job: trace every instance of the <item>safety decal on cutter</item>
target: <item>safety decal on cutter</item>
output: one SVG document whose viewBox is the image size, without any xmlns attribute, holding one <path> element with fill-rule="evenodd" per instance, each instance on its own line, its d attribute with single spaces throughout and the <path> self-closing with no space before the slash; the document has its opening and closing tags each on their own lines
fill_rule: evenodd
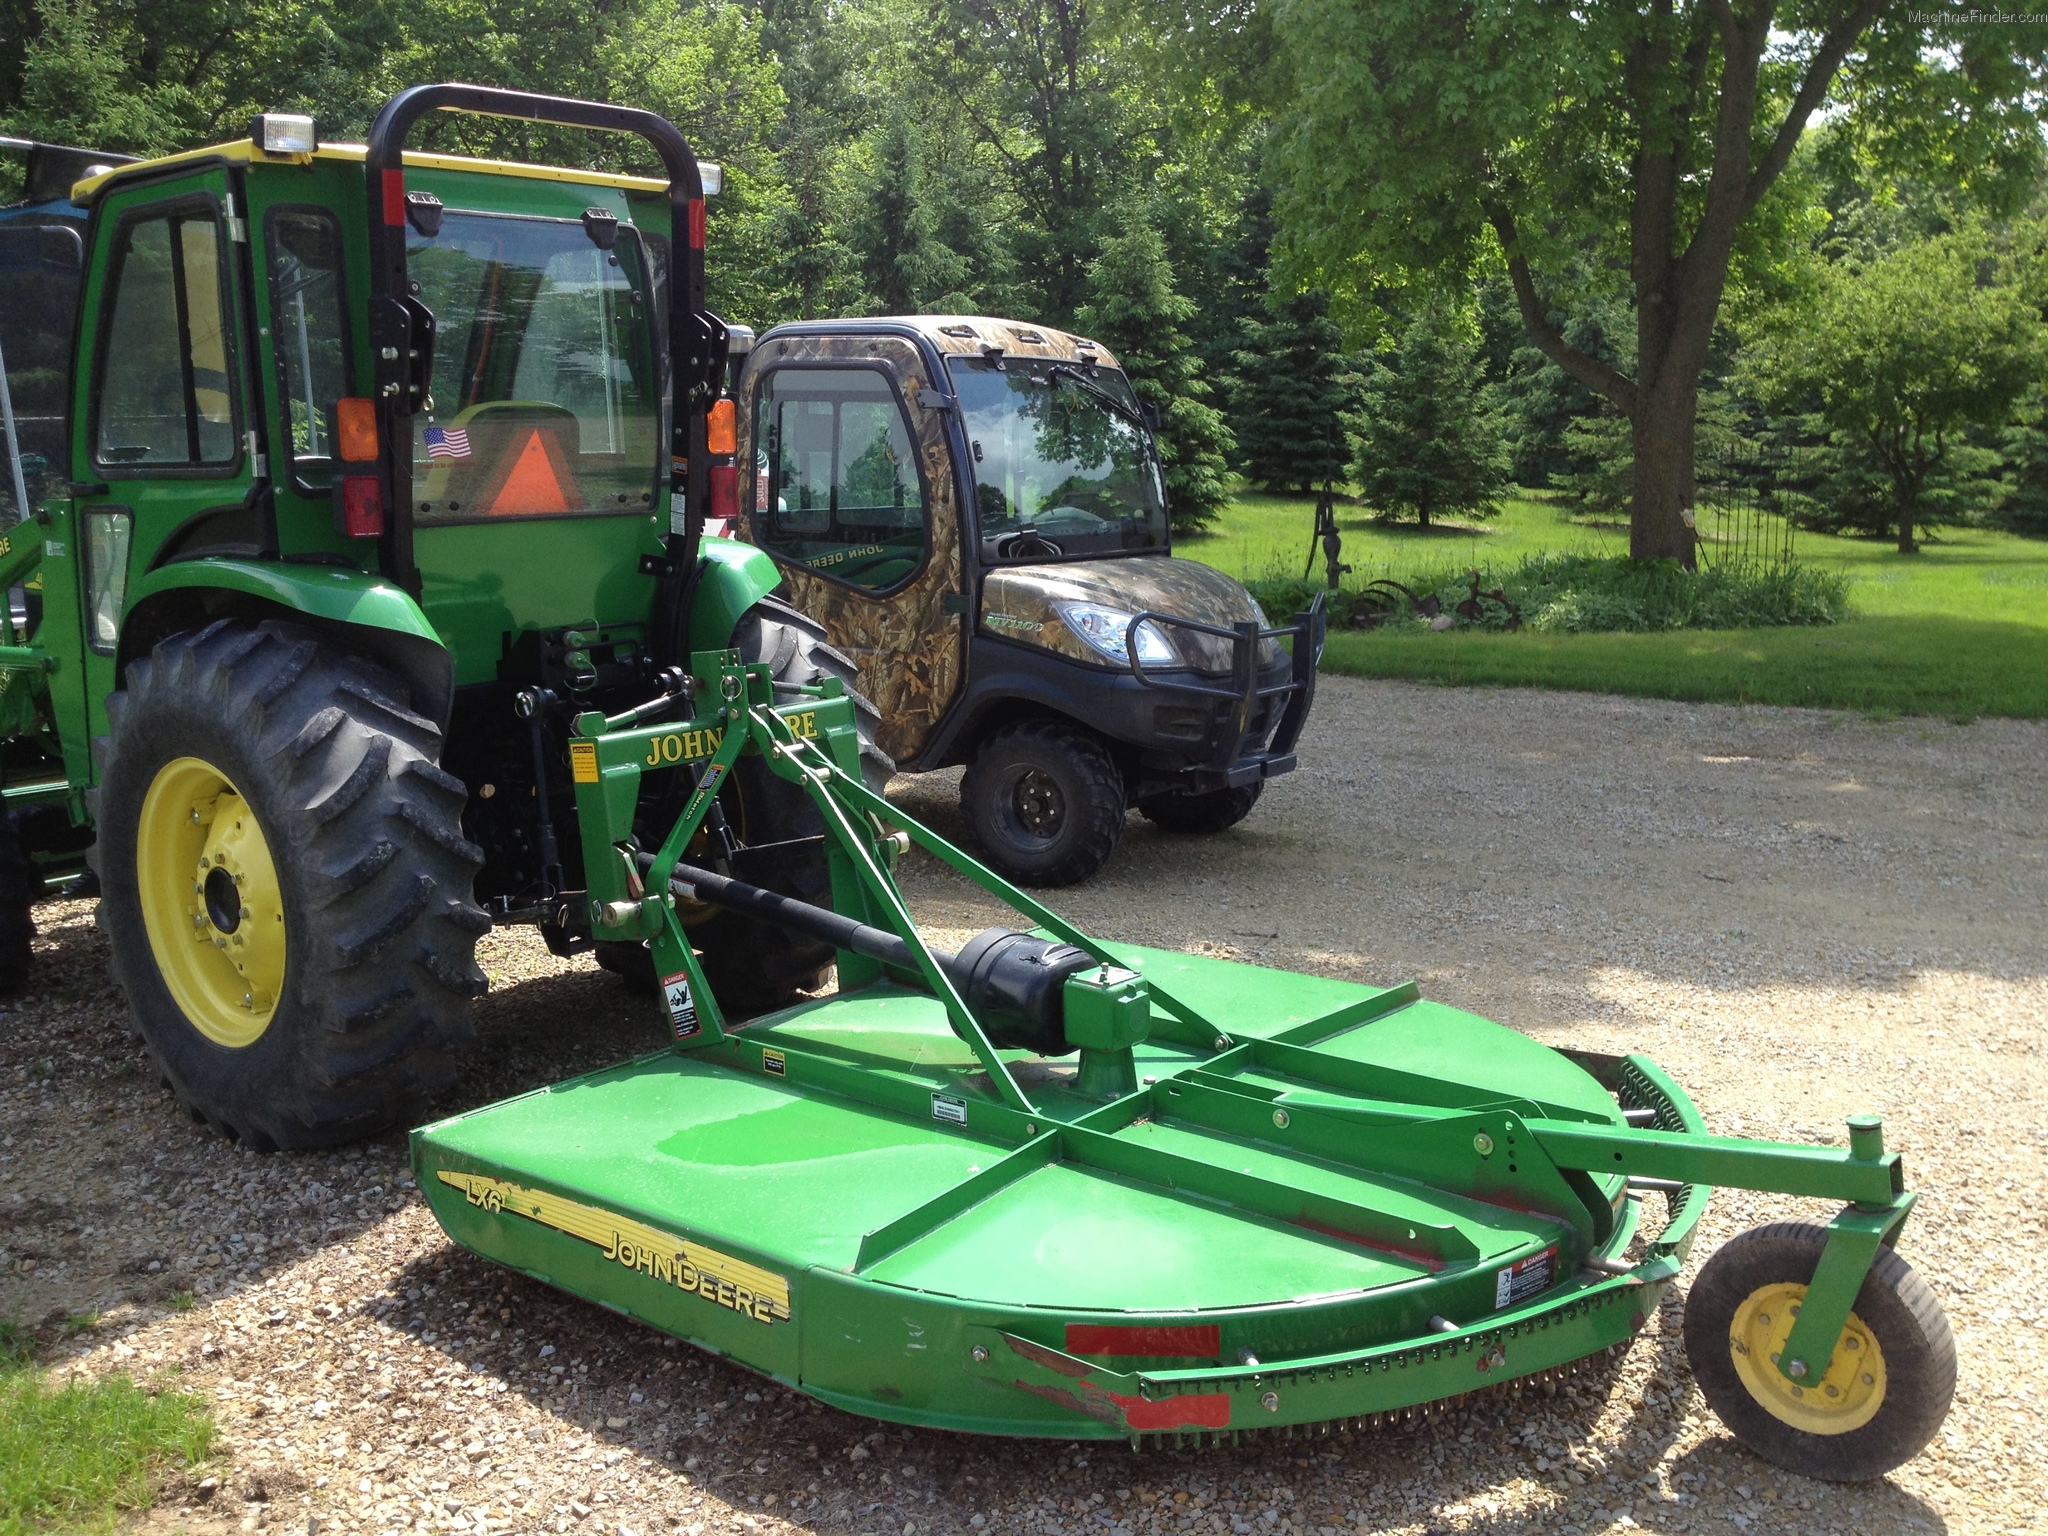
<svg viewBox="0 0 2048 1536">
<path fill-rule="evenodd" d="M 699 1033 L 700 1025 L 686 972 L 680 972 L 664 977 L 662 982 L 665 1004 L 670 1015 L 676 1039 L 684 1039 Z"/>
<path fill-rule="evenodd" d="M 967 1105 L 964 1100 L 934 1092 L 931 1096 L 931 1113 L 935 1120 L 965 1126 L 968 1119 Z"/>
<path fill-rule="evenodd" d="M 569 748 L 572 772 L 572 783 L 601 783 L 596 744 L 594 741 L 580 740 L 571 742 Z"/>
<path fill-rule="evenodd" d="M 1539 1294 L 1551 1285 L 1555 1273 L 1557 1248 L 1553 1245 L 1496 1272 L 1495 1310 L 1507 1308 Z"/>
</svg>

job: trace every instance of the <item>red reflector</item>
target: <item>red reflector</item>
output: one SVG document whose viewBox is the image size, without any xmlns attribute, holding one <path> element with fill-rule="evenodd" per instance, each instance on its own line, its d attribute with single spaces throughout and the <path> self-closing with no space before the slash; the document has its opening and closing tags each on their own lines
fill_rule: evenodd
<svg viewBox="0 0 2048 1536">
<path fill-rule="evenodd" d="M 702 199 L 691 199 L 688 204 L 688 243 L 690 248 L 701 250 L 706 246 L 706 205 Z"/>
<path fill-rule="evenodd" d="M 1070 1324 L 1066 1328 L 1066 1350 L 1068 1354 L 1085 1355 L 1220 1358 L 1220 1328 L 1216 1325 L 1199 1325 L 1144 1327 Z"/>
<path fill-rule="evenodd" d="M 738 469 L 737 465 L 712 465 L 709 470 L 709 493 L 707 517 L 712 520 L 732 521 L 738 517 Z"/>
<path fill-rule="evenodd" d="M 399 228 L 406 224 L 404 175 L 402 169 L 387 169 L 383 174 L 382 200 L 383 204 L 383 221 L 388 227 Z"/>
<path fill-rule="evenodd" d="M 384 531 L 384 509 L 379 478 L 373 476 L 346 476 L 340 482 L 342 534 L 353 538 L 381 536 Z"/>
</svg>

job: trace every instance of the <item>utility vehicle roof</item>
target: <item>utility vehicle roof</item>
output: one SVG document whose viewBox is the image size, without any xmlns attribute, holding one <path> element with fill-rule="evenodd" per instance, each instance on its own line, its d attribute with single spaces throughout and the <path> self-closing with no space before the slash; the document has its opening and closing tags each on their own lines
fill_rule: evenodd
<svg viewBox="0 0 2048 1536">
<path fill-rule="evenodd" d="M 942 354 L 979 355 L 988 347 L 1000 347 L 1007 355 L 1073 359 L 1083 350 L 1093 351 L 1103 365 L 1122 367 L 1113 352 L 1098 342 L 1052 327 L 1007 318 L 967 315 L 899 315 L 866 317 L 855 320 L 796 322 L 775 326 L 762 340 L 789 334 L 867 333 L 885 325 L 910 329 L 927 339 Z"/>
<path fill-rule="evenodd" d="M 311 152 L 273 154 L 263 151 L 248 137 L 234 141 L 162 156 L 119 167 L 78 181 L 71 191 L 74 201 L 89 206 L 100 194 L 129 177 L 155 174 L 168 167 L 218 162 L 239 165 L 264 164 L 304 166 L 320 159 L 361 164 L 368 154 L 364 145 L 325 142 Z M 662 179 L 571 168 L 472 158 L 407 150 L 402 162 L 409 167 L 479 172 L 533 180 L 543 180 L 612 187 L 630 191 L 664 194 L 669 183 Z"/>
</svg>

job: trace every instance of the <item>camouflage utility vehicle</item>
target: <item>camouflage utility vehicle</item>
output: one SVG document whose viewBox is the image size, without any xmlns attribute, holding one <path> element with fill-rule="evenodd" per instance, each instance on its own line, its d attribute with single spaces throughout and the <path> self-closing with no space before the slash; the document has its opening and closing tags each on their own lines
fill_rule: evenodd
<svg viewBox="0 0 2048 1536">
<path fill-rule="evenodd" d="M 1062 885 L 1092 876 L 1115 849 L 1130 804 L 1170 831 L 1216 832 L 1244 818 L 1268 779 L 1294 767 L 1293 746 L 1312 702 L 1321 612 L 1273 630 L 1245 588 L 1209 566 L 1171 556 L 1165 491 L 1149 427 L 1151 415 L 1104 346 L 1050 328 L 979 317 L 913 317 L 779 325 L 754 346 L 738 379 L 740 460 L 755 465 L 738 532 L 776 559 L 794 601 L 858 664 L 861 689 L 881 710 L 880 743 L 902 769 L 967 765 L 962 809 L 989 866 L 1026 885 Z"/>
</svg>

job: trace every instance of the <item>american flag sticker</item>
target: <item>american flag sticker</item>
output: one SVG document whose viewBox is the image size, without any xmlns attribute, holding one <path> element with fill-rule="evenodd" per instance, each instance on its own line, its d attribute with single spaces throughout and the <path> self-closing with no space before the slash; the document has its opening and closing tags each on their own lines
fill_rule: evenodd
<svg viewBox="0 0 2048 1536">
<path fill-rule="evenodd" d="M 466 429 L 452 428 L 427 427 L 424 431 L 424 441 L 429 457 L 462 460 L 470 459 L 472 451 Z"/>
</svg>

